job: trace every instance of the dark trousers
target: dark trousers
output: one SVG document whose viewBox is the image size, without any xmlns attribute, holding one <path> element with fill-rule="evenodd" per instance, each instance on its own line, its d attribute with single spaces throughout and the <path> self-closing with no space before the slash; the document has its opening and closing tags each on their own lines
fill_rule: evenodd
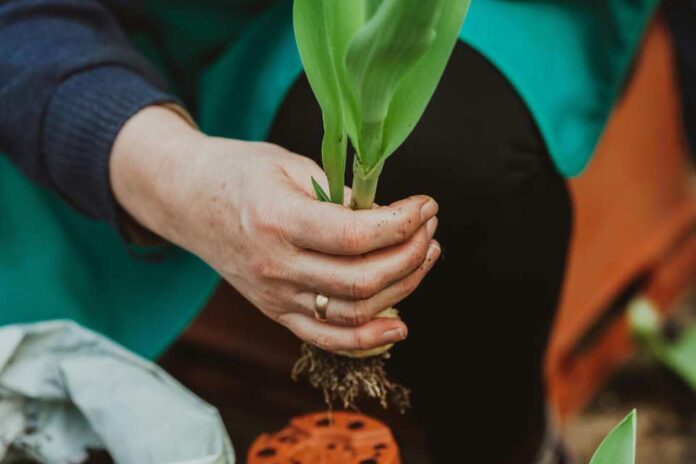
<svg viewBox="0 0 696 464">
<path fill-rule="evenodd" d="M 440 203 L 440 225 L 436 237 L 443 246 L 443 257 L 416 292 L 398 306 L 410 329 L 409 338 L 394 349 L 390 367 L 394 376 L 413 389 L 414 413 L 426 429 L 431 451 L 437 463 L 529 463 L 537 451 L 545 426 L 545 404 L 542 377 L 543 357 L 562 282 L 571 227 L 571 205 L 566 185 L 555 169 L 530 112 L 507 80 L 485 59 L 469 47 L 459 43 L 427 113 L 406 143 L 387 161 L 378 190 L 377 202 L 384 204 L 421 192 L 432 196 Z M 304 77 L 293 86 L 275 121 L 270 140 L 298 153 L 310 155 L 319 161 L 322 130 L 320 111 Z"/>
</svg>

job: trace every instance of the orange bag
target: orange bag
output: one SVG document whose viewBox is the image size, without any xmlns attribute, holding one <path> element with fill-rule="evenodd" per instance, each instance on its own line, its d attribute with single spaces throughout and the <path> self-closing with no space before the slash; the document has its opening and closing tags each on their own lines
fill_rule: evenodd
<svg viewBox="0 0 696 464">
<path fill-rule="evenodd" d="M 694 282 L 696 275 L 696 196 L 693 171 L 682 123 L 672 42 L 664 19 L 658 16 L 649 29 L 633 75 L 624 95 L 615 110 L 586 173 L 570 182 L 575 213 L 573 237 L 562 300 L 547 354 L 547 376 L 550 401 L 562 420 L 580 409 L 599 389 L 611 373 L 632 354 L 633 348 L 623 312 L 627 301 L 638 295 L 650 298 L 657 307 L 665 310 Z"/>
</svg>

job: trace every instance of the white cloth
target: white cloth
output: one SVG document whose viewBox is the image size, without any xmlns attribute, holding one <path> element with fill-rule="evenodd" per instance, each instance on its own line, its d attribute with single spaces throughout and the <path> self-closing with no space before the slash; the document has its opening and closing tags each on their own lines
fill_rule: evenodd
<svg viewBox="0 0 696 464">
<path fill-rule="evenodd" d="M 58 464 L 79 463 L 86 459 L 88 449 L 106 449 L 118 464 L 235 464 L 232 446 L 218 411 L 191 393 L 157 366 L 97 334 L 68 321 L 57 321 L 0 327 L 0 463 L 13 448 L 42 463 Z"/>
</svg>

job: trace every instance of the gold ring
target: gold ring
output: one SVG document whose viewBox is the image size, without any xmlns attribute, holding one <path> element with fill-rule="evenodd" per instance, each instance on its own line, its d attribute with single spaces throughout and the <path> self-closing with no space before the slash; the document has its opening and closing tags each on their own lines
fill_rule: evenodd
<svg viewBox="0 0 696 464">
<path fill-rule="evenodd" d="M 315 319 L 322 321 L 326 320 L 327 316 L 327 310 L 329 302 L 329 298 L 326 296 L 321 294 L 317 294 L 315 301 L 314 307 Z"/>
</svg>

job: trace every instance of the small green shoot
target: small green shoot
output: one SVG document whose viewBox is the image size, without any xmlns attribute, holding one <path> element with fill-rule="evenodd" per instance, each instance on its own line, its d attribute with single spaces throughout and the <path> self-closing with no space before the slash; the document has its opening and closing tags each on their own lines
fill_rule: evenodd
<svg viewBox="0 0 696 464">
<path fill-rule="evenodd" d="M 633 410 L 606 436 L 591 459 L 590 464 L 635 464 L 637 415 L 636 410 Z"/>
<path fill-rule="evenodd" d="M 312 186 L 313 186 L 316 196 L 319 201 L 326 202 L 330 202 L 331 200 L 327 194 L 316 180 L 314 177 L 311 177 Z"/>
</svg>

